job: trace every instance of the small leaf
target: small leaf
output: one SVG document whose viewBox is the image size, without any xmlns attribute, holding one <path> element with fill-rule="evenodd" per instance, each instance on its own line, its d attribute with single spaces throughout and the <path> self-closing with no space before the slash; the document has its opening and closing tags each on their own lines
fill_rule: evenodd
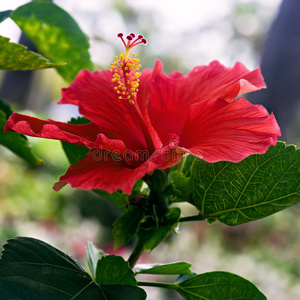
<svg viewBox="0 0 300 300">
<path fill-rule="evenodd" d="M 207 299 L 218 300 L 230 300 L 234 299 L 253 300 L 266 300 L 267 298 L 258 290 L 256 286 L 249 281 L 237 275 L 225 272 L 210 272 L 194 276 L 193 276 L 185 280 L 178 284 L 174 284 L 174 289 L 178 292 L 187 300 Z"/>
<path fill-rule="evenodd" d="M 56 62 L 67 63 L 67 65 L 56 69 L 66 81 L 71 82 L 75 77 L 80 69 L 92 69 L 92 64 L 88 50 L 89 46 L 88 39 L 71 16 L 65 11 L 56 5 L 50 2 L 37 1 L 33 1 L 17 8 L 10 16 L 27 36 L 32 40 L 41 54 L 45 57 Z"/>
<path fill-rule="evenodd" d="M 114 246 L 114 250 L 115 249 L 124 244 L 126 244 L 134 237 L 137 232 L 139 225 L 140 222 L 143 217 L 143 211 L 140 207 L 134 206 L 130 206 L 126 213 L 121 216 L 117 218 L 113 225 Z"/>
<path fill-rule="evenodd" d="M 125 285 L 136 286 L 137 284 L 134 273 L 130 267 L 128 263 L 122 257 L 113 255 L 104 256 L 98 261 L 96 273 L 96 277 L 95 278 L 97 283 L 105 285 Z"/>
<path fill-rule="evenodd" d="M 180 217 L 181 211 L 178 207 L 174 207 L 169 209 L 169 210 L 161 220 L 158 225 L 153 219 L 147 218 L 143 219 L 140 224 L 139 230 L 137 234 L 140 240 L 143 244 L 144 249 L 150 251 L 152 250 L 168 237 L 171 232 L 178 226 L 178 222 Z"/>
<path fill-rule="evenodd" d="M 22 71 L 27 70 L 35 70 L 39 69 L 48 68 L 59 67 L 64 64 L 57 64 L 49 62 L 48 60 L 42 57 L 38 54 L 34 52 L 30 51 L 26 51 L 27 47 L 15 43 L 9 42 L 9 39 L 2 36 L 0 36 L 0 70 L 18 70 Z"/>
<path fill-rule="evenodd" d="M 129 300 L 133 299 L 142 300 L 146 299 L 145 291 L 139 288 L 127 285 L 100 285 L 94 282 L 79 263 L 63 252 L 54 247 L 39 240 L 31 238 L 19 237 L 8 241 L 4 247 L 4 251 L 0 263 L 0 281 L 1 299 L 9 300 L 20 299 L 24 300 L 41 299 L 54 299 L 67 300 L 74 299 L 83 300 L 87 299 L 110 300 Z"/>
<path fill-rule="evenodd" d="M 6 147 L 21 158 L 33 166 L 37 166 L 43 164 L 43 161 L 34 154 L 31 149 L 25 136 L 15 132 L 4 132 L 4 127 L 7 120 L 11 113 L 12 113 L 8 105 L 6 104 L 0 99 L 0 144 Z"/>
<path fill-rule="evenodd" d="M 184 160 L 185 158 L 183 169 L 182 171 L 183 173 L 186 177 L 190 177 L 194 162 L 195 162 L 196 159 L 197 161 L 197 157 L 194 156 L 190 154 L 184 157 Z"/>
<path fill-rule="evenodd" d="M 175 263 L 161 264 L 141 264 L 136 266 L 135 268 L 135 272 L 139 274 L 148 274 L 167 275 L 191 275 L 194 273 L 190 270 L 191 264 L 184 262 L 173 262 Z"/>
<path fill-rule="evenodd" d="M 252 155 L 238 163 L 232 163 L 223 161 L 211 164 L 199 159 L 194 162 L 192 171 L 191 180 L 193 188 L 193 196 L 195 205 L 203 217 L 212 219 L 216 219 L 228 225 L 236 225 L 266 217 L 300 202 L 300 150 L 296 150 L 295 146 L 291 145 L 286 147 L 283 142 L 278 142 L 276 146 L 271 146 L 265 154 Z"/>
<path fill-rule="evenodd" d="M 109 192 L 102 190 L 98 190 L 96 189 L 92 191 L 94 192 L 100 196 L 105 198 L 107 199 L 122 211 L 125 212 L 126 210 L 128 195 L 123 192 L 124 191 L 118 190 L 112 193 L 107 193 Z"/>
<path fill-rule="evenodd" d="M 90 150 L 89 148 L 82 146 L 69 143 L 65 142 L 61 142 L 63 149 L 70 163 L 71 164 L 75 164 L 77 163 L 84 158 L 84 157 Z"/>
<path fill-rule="evenodd" d="M 102 250 L 96 248 L 96 246 L 91 242 L 87 242 L 86 252 L 87 254 L 87 259 L 90 270 L 93 276 L 93 279 L 95 279 L 96 275 L 97 264 L 99 259 L 106 255 Z"/>
<path fill-rule="evenodd" d="M 8 10 L 0 12 L 0 23 L 7 19 L 9 16 L 10 18 L 10 15 L 12 11 L 13 10 Z"/>
<path fill-rule="evenodd" d="M 171 181 L 174 188 L 173 188 L 171 196 L 171 201 L 174 202 L 189 202 L 193 204 L 192 191 L 192 189 L 190 183 L 189 178 L 184 175 L 183 173 L 178 173 L 177 171 L 173 171 L 171 175 Z"/>
</svg>

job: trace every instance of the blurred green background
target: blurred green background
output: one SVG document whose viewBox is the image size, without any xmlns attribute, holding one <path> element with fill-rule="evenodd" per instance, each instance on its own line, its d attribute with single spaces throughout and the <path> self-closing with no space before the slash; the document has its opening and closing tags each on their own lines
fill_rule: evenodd
<svg viewBox="0 0 300 300">
<path fill-rule="evenodd" d="M 70 0 L 53 1 L 71 14 L 90 38 L 92 59 L 99 70 L 109 68 L 114 56 L 123 51 L 122 45 L 115 35 L 119 32 L 132 32 L 144 34 L 149 44 L 136 50 L 144 68 L 152 68 L 157 58 L 163 61 L 165 74 L 175 70 L 187 73 L 193 66 L 206 64 L 215 59 L 230 67 L 237 61 L 241 61 L 250 69 L 261 66 L 271 92 L 247 97 L 254 103 L 262 103 L 276 115 L 283 132 L 283 140 L 299 145 L 299 95 L 297 83 L 300 77 L 295 69 L 300 69 L 300 35 L 300 30 L 292 20 L 300 20 L 300 4 L 295 0 L 260 0 L 216 0 L 212 1 L 198 0 L 173 1 L 145 0 L 80 1 Z M 106 200 L 91 192 L 74 190 L 68 186 L 57 192 L 52 191 L 52 186 L 67 169 L 69 164 L 60 143 L 56 141 L 29 138 L 30 143 L 35 153 L 45 161 L 41 167 L 31 167 L 0 145 L 0 246 L 8 239 L 19 235 L 36 237 L 59 247 L 85 264 L 85 246 L 87 241 L 92 241 L 101 249 L 128 258 L 131 245 L 112 251 L 112 222 L 122 213 Z M 181 225 L 179 237 L 174 235 L 156 249 L 141 258 L 141 262 L 156 263 L 183 260 L 193 263 L 193 271 L 199 273 L 216 270 L 230 271 L 253 281 L 271 300 L 296 299 L 300 294 L 300 239 L 299 235 L 300 223 L 298 216 L 300 209 L 298 205 L 262 220 L 235 227 L 230 227 L 217 223 L 211 225 L 201 222 Z M 58 107 L 56 103 L 60 98 L 60 90 L 67 85 L 54 70 L 42 70 L 33 72 L 0 72 L 0 96 L 12 105 L 15 111 L 55 120 L 66 121 L 79 114 L 75 108 L 67 105 Z M 20 39 L 20 32 L 14 23 L 7 20 L 0 24 L 0 35 L 8 37 L 17 43 Z M 182 299 L 172 293 L 148 288 L 148 299 Z M 0 10 L 13 9 L 29 1 L 11 0 L 0 4 Z M 192 213 L 192 209 L 188 204 L 180 206 L 185 215 Z M 271 76 L 274 72 L 283 75 L 282 79 Z M 283 41 L 288 35 L 284 30 L 290 34 L 288 41 L 291 45 Z M 278 91 L 272 87 L 278 87 L 278 81 L 282 89 Z M 25 36 L 20 40 L 28 45 Z M 280 101 L 275 100 L 277 94 Z M 282 48 L 277 45 L 287 45 Z"/>
</svg>

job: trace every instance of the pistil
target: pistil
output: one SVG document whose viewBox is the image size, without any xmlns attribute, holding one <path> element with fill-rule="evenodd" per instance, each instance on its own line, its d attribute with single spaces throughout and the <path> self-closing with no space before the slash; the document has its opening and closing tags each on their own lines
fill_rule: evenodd
<svg viewBox="0 0 300 300">
<path fill-rule="evenodd" d="M 136 46 L 142 44 L 147 44 L 146 39 L 141 35 L 136 36 L 133 32 L 126 36 L 127 41 L 124 40 L 122 32 L 117 35 L 120 38 L 125 48 L 125 52 L 115 57 L 115 61 L 111 65 L 110 71 L 113 72 L 112 82 L 115 83 L 114 89 L 118 95 L 118 98 L 123 101 L 129 101 L 132 105 L 135 111 L 142 129 L 148 149 L 152 154 L 156 150 L 151 136 L 148 128 L 145 122 L 144 118 L 136 101 L 140 79 L 139 78 L 141 75 L 139 71 L 141 67 L 140 60 L 136 58 L 136 53 L 130 53 L 131 49 Z"/>
</svg>

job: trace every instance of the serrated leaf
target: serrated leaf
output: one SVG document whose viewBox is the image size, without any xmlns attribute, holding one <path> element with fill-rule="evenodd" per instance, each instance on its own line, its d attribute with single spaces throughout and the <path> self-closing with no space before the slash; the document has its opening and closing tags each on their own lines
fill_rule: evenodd
<svg viewBox="0 0 300 300">
<path fill-rule="evenodd" d="M 175 263 L 159 264 L 141 264 L 136 266 L 134 271 L 138 274 L 147 274 L 166 275 L 192 275 L 193 273 L 190 269 L 191 265 L 190 263 L 182 262 L 173 262 Z"/>
<path fill-rule="evenodd" d="M 33 153 L 31 149 L 25 136 L 15 132 L 4 132 L 4 127 L 7 120 L 11 113 L 12 113 L 8 105 L 6 105 L 0 98 L 0 144 L 4 146 L 33 166 L 37 166 L 43 164 L 43 161 Z"/>
<path fill-rule="evenodd" d="M 159 221 L 158 227 L 155 221 L 149 218 L 144 219 L 141 223 L 137 234 L 145 250 L 152 250 L 168 237 L 171 232 L 178 226 L 179 219 L 180 217 L 181 211 L 178 207 L 170 208 L 163 218 Z M 149 220 L 151 221 L 149 225 Z"/>
<path fill-rule="evenodd" d="M 266 300 L 267 298 L 258 290 L 256 286 L 249 281 L 237 275 L 226 272 L 207 272 L 209 273 L 200 274 L 192 277 L 178 284 L 175 284 L 174 287 L 186 300 L 208 299 L 215 300 L 231 300 L 235 299 L 250 300 Z"/>
<path fill-rule="evenodd" d="M 9 42 L 9 38 L 6 38 L 0 35 L 0 70 L 18 70 L 22 71 L 29 70 L 35 70 L 39 69 L 59 67 L 64 64 L 59 64 L 53 63 L 36 53 L 31 51 L 27 51 L 27 47 L 15 43 Z"/>
<path fill-rule="evenodd" d="M 103 251 L 99 249 L 91 242 L 87 242 L 86 251 L 87 255 L 87 259 L 90 270 L 93 276 L 93 279 L 95 279 L 96 275 L 97 264 L 99 259 L 106 255 Z"/>
<path fill-rule="evenodd" d="M 192 171 L 191 179 L 193 186 L 193 192 L 194 202 L 201 215 L 206 218 L 216 218 L 220 221 L 228 225 L 236 225 L 266 217 L 300 202 L 300 152 L 292 145 L 286 147 L 283 142 L 278 142 L 276 146 L 271 146 L 265 154 L 254 155 L 250 156 L 238 163 L 224 162 L 224 161 L 212 164 L 198 159 L 194 163 Z"/>
<path fill-rule="evenodd" d="M 98 261 L 95 279 L 97 283 L 107 285 L 113 284 L 114 285 L 125 285 L 136 286 L 137 284 L 134 273 L 130 267 L 128 263 L 122 257 L 113 255 L 104 256 Z"/>
<path fill-rule="evenodd" d="M 7 19 L 9 16 L 10 18 L 10 15 L 12 11 L 13 10 L 8 10 L 0 12 L 0 23 Z"/>
<path fill-rule="evenodd" d="M 99 285 L 93 281 L 80 264 L 63 252 L 52 246 L 39 240 L 31 238 L 19 237 L 8 241 L 4 247 L 4 251 L 0 263 L 0 287 L 2 299 L 11 300 L 16 299 L 29 300 L 46 299 L 54 299 L 67 300 L 74 299 L 83 300 L 88 299 L 111 300 L 129 300 L 133 299 L 144 300 L 146 296 L 145 292 L 141 289 L 127 285 L 123 286 L 115 285 Z"/>
<path fill-rule="evenodd" d="M 12 12 L 10 16 L 27 36 L 32 40 L 41 54 L 45 57 L 53 61 L 68 64 L 57 69 L 57 70 L 66 81 L 71 82 L 75 77 L 80 69 L 92 69 L 92 64 L 88 50 L 89 46 L 88 39 L 71 16 L 65 11 L 56 5 L 50 2 L 34 1 L 21 6 Z"/>
<path fill-rule="evenodd" d="M 113 224 L 113 231 L 112 231 L 114 239 L 114 249 L 115 249 L 122 245 L 126 244 L 134 237 L 137 232 L 139 225 L 140 222 L 143 217 L 143 211 L 140 207 L 134 206 L 130 206 L 125 214 L 124 214 L 118 218 L 116 220 Z"/>
</svg>

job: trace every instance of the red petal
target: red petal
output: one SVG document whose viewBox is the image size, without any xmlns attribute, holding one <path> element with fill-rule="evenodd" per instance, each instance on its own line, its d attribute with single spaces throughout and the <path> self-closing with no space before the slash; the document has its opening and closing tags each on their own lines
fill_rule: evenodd
<svg viewBox="0 0 300 300">
<path fill-rule="evenodd" d="M 224 160 L 238 162 L 252 154 L 264 153 L 270 145 L 276 145 L 277 137 L 281 135 L 279 127 L 272 113 L 271 116 L 262 105 L 253 105 L 243 98 L 240 98 L 235 101 L 229 103 L 222 99 L 213 100 L 213 99 L 193 105 L 180 139 L 180 146 L 188 150 L 193 154 L 209 162 L 214 162 Z"/>
<path fill-rule="evenodd" d="M 98 189 L 106 190 L 111 193 L 120 189 L 129 195 L 136 181 L 148 173 L 152 171 L 162 164 L 161 157 L 156 157 L 155 159 L 147 161 L 138 167 L 134 168 L 126 164 L 122 159 L 118 159 L 103 151 L 95 150 L 91 150 L 79 163 L 70 166 L 66 174 L 61 177 L 59 182 L 54 185 L 54 190 L 58 191 L 60 189 L 68 182 L 73 188 L 79 188 L 87 190 Z"/>
<path fill-rule="evenodd" d="M 138 105 L 146 123 L 155 146 L 157 150 L 158 149 L 162 147 L 162 144 L 160 139 L 156 131 L 152 125 L 149 117 L 148 110 L 149 101 L 151 96 L 151 83 L 160 72 L 162 71 L 163 65 L 161 61 L 157 60 L 153 70 L 149 69 L 146 69 L 141 72 L 139 91 L 137 94 L 137 101 Z"/>
<path fill-rule="evenodd" d="M 119 189 L 124 191 L 125 193 L 130 194 L 135 183 L 146 174 L 152 172 L 155 168 L 163 169 L 171 167 L 175 165 L 180 161 L 182 154 L 175 153 L 178 143 L 178 138 L 174 135 L 170 135 L 168 144 L 155 152 L 149 157 L 150 153 L 144 153 L 146 161 L 134 168 L 136 156 L 131 156 L 131 162 L 129 158 L 126 162 L 123 159 L 115 157 L 106 152 L 99 150 L 91 150 L 79 163 L 70 166 L 66 174 L 61 177 L 59 182 L 54 185 L 54 190 L 58 191 L 59 190 L 68 183 L 74 188 L 79 188 L 88 190 L 95 189 L 100 189 L 105 190 L 111 193 Z"/>
<path fill-rule="evenodd" d="M 110 139 L 114 139 L 121 140 L 125 143 L 126 147 L 135 151 L 139 149 L 147 149 L 147 145 L 139 121 L 133 108 L 129 101 L 119 100 L 116 93 L 112 81 L 112 74 L 109 70 L 98 72 L 100 71 L 93 72 L 93 73 L 87 70 L 81 70 L 78 74 L 72 84 L 67 88 L 63 89 L 62 93 L 63 97 L 60 103 L 63 104 L 73 104 L 79 106 L 79 112 L 93 122 L 99 127 L 99 131 L 104 134 Z"/>
<path fill-rule="evenodd" d="M 195 67 L 189 74 L 185 76 L 177 72 L 172 73 L 168 76 L 161 73 L 157 74 L 153 82 L 152 89 L 152 97 L 149 103 L 149 114 L 151 122 L 163 143 L 165 143 L 167 136 L 170 132 L 174 133 L 180 136 L 183 129 L 183 125 L 186 121 L 188 111 L 193 103 L 201 102 L 213 98 L 221 97 L 230 102 L 234 100 L 239 94 L 256 90 L 265 86 L 259 68 L 251 72 L 243 65 L 239 62 L 232 68 L 227 68 L 215 61 L 208 66 Z"/>
<path fill-rule="evenodd" d="M 231 69 L 224 66 L 217 61 L 213 61 L 207 66 L 195 67 L 184 79 L 181 84 L 187 86 L 192 91 L 189 93 L 194 95 L 193 102 L 203 101 L 215 97 L 219 97 L 231 102 L 239 95 L 258 90 L 265 87 L 265 84 L 259 68 L 256 69 L 250 72 L 243 64 L 238 62 Z"/>
<path fill-rule="evenodd" d="M 91 148 L 96 140 L 97 135 L 99 131 L 97 126 L 93 123 L 84 124 L 80 125 L 75 125 L 61 122 L 57 122 L 49 119 L 47 120 L 42 120 L 32 117 L 16 113 L 13 113 L 8 120 L 5 125 L 5 131 L 14 131 L 23 134 L 35 137 L 39 137 L 51 139 L 55 139 Z"/>
</svg>

